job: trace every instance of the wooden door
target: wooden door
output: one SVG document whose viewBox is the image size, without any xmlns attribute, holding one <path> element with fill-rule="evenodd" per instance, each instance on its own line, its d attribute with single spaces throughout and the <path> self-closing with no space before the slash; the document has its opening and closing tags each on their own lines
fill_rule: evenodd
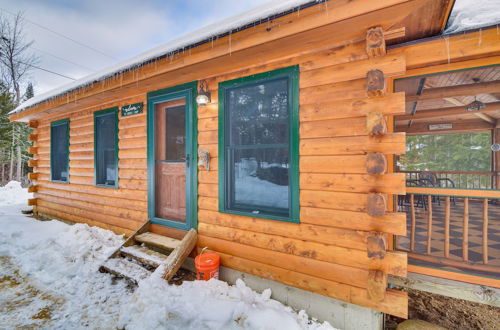
<svg viewBox="0 0 500 330">
<path fill-rule="evenodd" d="M 183 98 L 155 104 L 154 112 L 155 138 L 155 217 L 157 218 L 184 223 L 186 222 L 186 175 L 187 171 L 186 154 L 186 103 L 185 98 Z"/>
</svg>

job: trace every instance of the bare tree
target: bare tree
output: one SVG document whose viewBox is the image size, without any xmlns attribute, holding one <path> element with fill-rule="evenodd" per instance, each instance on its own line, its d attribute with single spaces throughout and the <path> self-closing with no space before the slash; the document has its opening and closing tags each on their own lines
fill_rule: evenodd
<svg viewBox="0 0 500 330">
<path fill-rule="evenodd" d="M 15 106 L 19 105 L 22 101 L 21 86 L 27 81 L 30 71 L 37 61 L 37 57 L 28 50 L 34 41 L 27 41 L 24 32 L 24 23 L 23 14 L 19 12 L 12 20 L 0 15 L 0 70 L 3 82 L 6 86 L 8 90 L 12 92 Z M 23 146 L 25 142 L 24 140 L 27 134 L 27 128 L 17 124 L 12 131 L 11 160 L 10 169 L 10 177 L 13 178 L 14 158 L 16 158 L 16 179 L 20 181 L 22 176 L 22 163 L 23 165 L 22 152 Z"/>
<path fill-rule="evenodd" d="M 22 101 L 21 86 L 27 79 L 32 66 L 37 63 L 37 58 L 29 49 L 34 41 L 27 41 L 24 32 L 24 21 L 22 13 L 19 13 L 11 20 L 0 15 L 0 33 L 1 37 L 0 42 L 1 55 L 0 58 L 2 77 L 4 82 L 9 90 L 13 91 L 15 104 L 18 105 Z"/>
</svg>

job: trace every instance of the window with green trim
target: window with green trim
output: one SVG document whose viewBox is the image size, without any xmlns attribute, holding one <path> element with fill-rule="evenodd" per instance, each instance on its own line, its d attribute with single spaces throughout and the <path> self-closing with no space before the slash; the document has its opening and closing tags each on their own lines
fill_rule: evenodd
<svg viewBox="0 0 500 330">
<path fill-rule="evenodd" d="M 94 137 L 95 143 L 94 147 L 95 173 L 95 181 L 96 185 L 114 187 L 118 187 L 118 108 L 111 108 L 94 113 Z"/>
<path fill-rule="evenodd" d="M 220 158 L 219 163 L 221 203 L 220 211 L 280 220 L 298 222 L 298 75 L 298 67 L 291 67 L 222 83 L 219 87 L 219 114 L 221 139 L 219 145 Z"/>
<path fill-rule="evenodd" d="M 59 182 L 69 182 L 69 119 L 63 119 L 51 123 L 51 132 L 50 136 L 51 142 L 50 158 L 51 172 L 51 180 Z"/>
</svg>

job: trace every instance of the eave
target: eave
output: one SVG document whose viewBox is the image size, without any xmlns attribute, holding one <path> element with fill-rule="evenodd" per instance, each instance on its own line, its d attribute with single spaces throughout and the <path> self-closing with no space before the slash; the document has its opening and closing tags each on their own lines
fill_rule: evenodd
<svg viewBox="0 0 500 330">
<path fill-rule="evenodd" d="M 61 95 L 11 115 L 9 120 L 26 122 L 44 115 L 64 112 L 105 102 L 112 98 L 119 99 L 126 95 L 143 93 L 151 90 L 162 81 L 169 83 L 166 87 L 181 83 L 210 77 L 222 72 L 229 72 L 255 65 L 255 54 L 263 53 L 268 58 L 282 59 L 318 49 L 337 46 L 343 43 L 365 39 L 364 31 L 375 25 L 382 26 L 385 31 L 402 30 L 400 24 L 412 13 L 430 4 L 433 0 L 393 0 L 383 1 L 359 0 L 354 2 L 350 1 L 325 2 L 308 8 L 297 14 L 290 14 L 264 24 L 259 25 L 222 38 L 210 44 L 202 44 L 191 49 L 186 53 L 179 54 L 170 58 L 145 64 L 136 70 L 127 72 Z M 210 69 L 215 66 L 219 68 L 219 73 Z M 406 35 L 405 38 L 411 39 L 411 35 Z"/>
</svg>

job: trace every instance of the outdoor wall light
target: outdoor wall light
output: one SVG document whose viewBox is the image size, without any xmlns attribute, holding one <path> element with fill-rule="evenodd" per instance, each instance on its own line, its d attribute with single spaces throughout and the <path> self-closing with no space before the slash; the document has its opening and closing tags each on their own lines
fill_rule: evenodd
<svg viewBox="0 0 500 330">
<path fill-rule="evenodd" d="M 205 106 L 209 103 L 211 102 L 211 94 L 208 90 L 206 81 L 202 80 L 199 84 L 199 88 L 197 98 L 196 96 L 196 101 L 199 106 Z"/>
</svg>

